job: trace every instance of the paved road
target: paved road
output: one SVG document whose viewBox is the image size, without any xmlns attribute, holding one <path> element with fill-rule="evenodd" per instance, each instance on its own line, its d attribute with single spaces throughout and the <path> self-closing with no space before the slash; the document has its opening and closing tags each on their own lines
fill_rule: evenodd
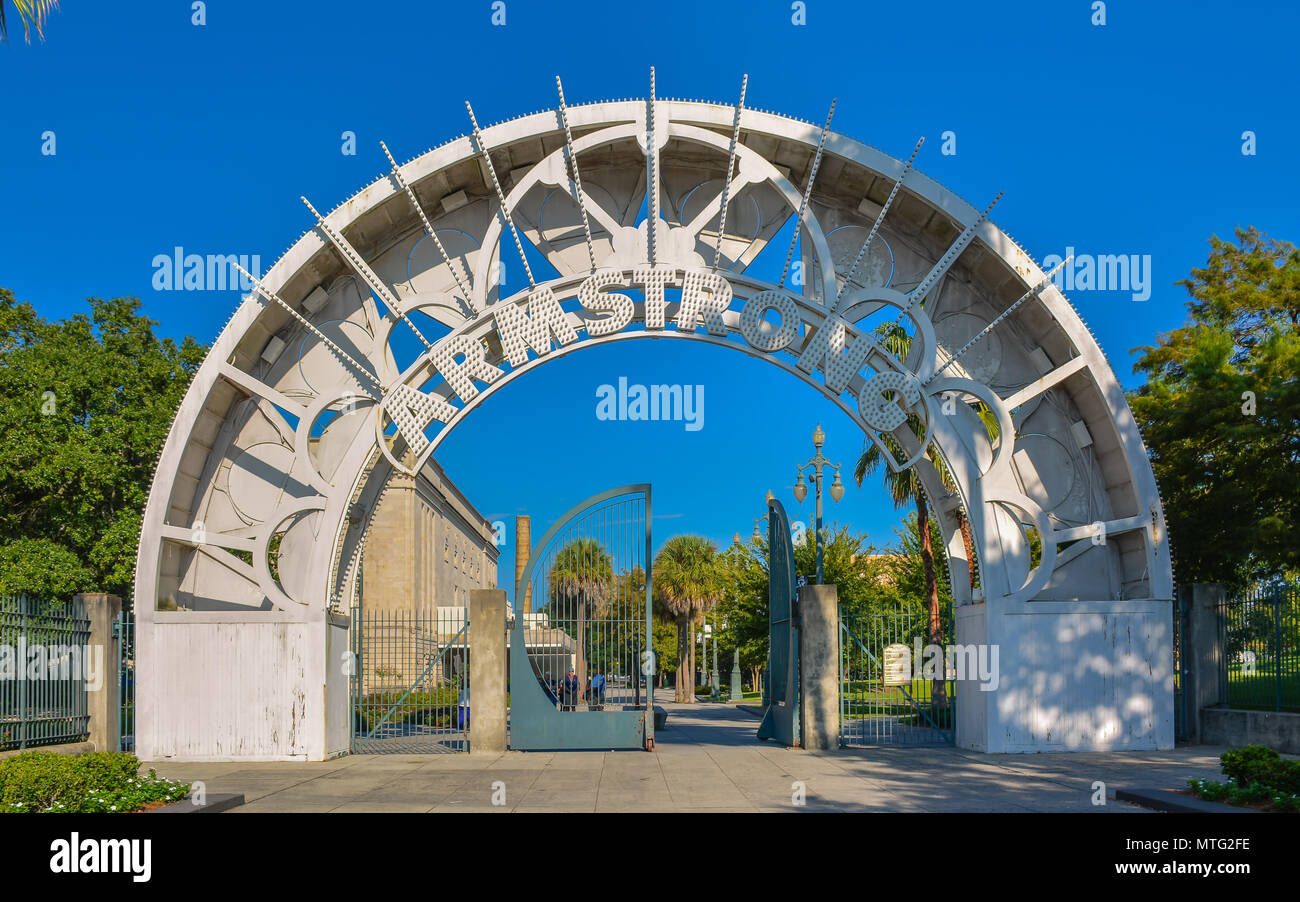
<svg viewBox="0 0 1300 902">
<path fill-rule="evenodd" d="M 1112 798 L 1115 788 L 1139 787 L 1181 788 L 1188 777 L 1218 777 L 1218 748 L 1199 746 L 1167 751 L 1021 755 L 988 755 L 949 748 L 878 748 L 812 753 L 756 741 L 757 717 L 724 704 L 681 705 L 659 701 L 670 711 L 669 728 L 657 734 L 657 752 L 513 752 L 489 754 L 351 756 L 326 763 L 152 763 L 165 778 L 205 781 L 208 793 L 239 792 L 250 801 L 237 812 L 630 811 L 1066 811 L 1106 813 L 1142 811 Z M 1104 780 L 1111 798 L 1105 806 L 1091 805 L 1092 783 Z M 504 783 L 505 805 L 493 805 L 494 784 Z M 799 782 L 804 786 L 804 805 L 793 803 Z"/>
</svg>

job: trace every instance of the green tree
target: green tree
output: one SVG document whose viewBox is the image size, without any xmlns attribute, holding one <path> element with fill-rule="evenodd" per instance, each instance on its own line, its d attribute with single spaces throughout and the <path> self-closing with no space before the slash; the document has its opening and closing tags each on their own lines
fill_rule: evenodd
<svg viewBox="0 0 1300 902">
<path fill-rule="evenodd" d="M 156 323 L 141 315 L 138 299 L 89 300 L 90 312 L 51 323 L 40 318 L 30 304 L 17 302 L 9 290 L 0 291 L 0 452 L 0 594 L 26 593 L 35 597 L 65 597 L 73 591 L 105 591 L 129 597 L 143 509 L 157 456 L 191 377 L 202 360 L 205 350 L 188 336 L 180 345 L 153 334 Z"/>
<path fill-rule="evenodd" d="M 658 618 L 659 622 L 654 626 L 653 643 L 655 674 L 647 678 L 656 678 L 658 688 L 664 688 L 664 673 L 675 673 L 679 669 L 676 660 L 678 633 L 676 623 L 664 618 Z"/>
<path fill-rule="evenodd" d="M 1143 346 L 1134 370 L 1146 374 L 1146 383 L 1129 395 L 1130 405 L 1145 438 L 1161 493 L 1173 551 L 1175 573 L 1180 582 L 1223 582 L 1234 587 L 1300 568 L 1300 545 L 1294 534 L 1300 512 L 1300 253 L 1296 248 L 1251 228 L 1236 230 L 1236 245 L 1212 236 L 1207 263 L 1181 282 L 1190 295 L 1186 325 L 1159 337 L 1157 346 Z"/>
<path fill-rule="evenodd" d="M 666 541 L 654 561 L 653 580 L 656 607 L 662 612 L 661 616 L 674 619 L 677 629 L 676 702 L 694 703 L 695 655 L 695 626 L 699 617 L 714 606 L 724 595 L 724 584 L 716 557 L 716 546 L 706 538 L 690 535 L 677 535 Z"/>
<path fill-rule="evenodd" d="M 723 597 L 717 607 L 717 617 L 727 623 L 721 632 L 719 647 L 720 661 L 738 647 L 741 652 L 741 665 L 749 672 L 751 685 L 757 687 L 766 667 L 769 649 L 768 541 L 764 538 L 745 544 L 736 543 L 719 555 L 720 569 L 725 587 Z M 897 603 L 896 594 L 885 574 L 888 563 L 869 542 L 867 534 L 852 531 L 849 527 L 832 524 L 825 532 L 823 563 L 825 583 L 836 585 L 841 609 L 847 615 L 858 615 Z M 805 531 L 803 540 L 794 546 L 796 571 L 810 577 L 815 571 L 815 547 L 813 533 Z"/>
<path fill-rule="evenodd" d="M 23 28 L 25 40 L 30 43 L 32 30 L 35 30 L 39 38 L 44 41 L 44 27 L 52 10 L 58 8 L 58 0 L 11 0 Z M 0 42 L 8 39 L 6 16 L 6 6 L 4 0 L 0 0 Z"/>
</svg>

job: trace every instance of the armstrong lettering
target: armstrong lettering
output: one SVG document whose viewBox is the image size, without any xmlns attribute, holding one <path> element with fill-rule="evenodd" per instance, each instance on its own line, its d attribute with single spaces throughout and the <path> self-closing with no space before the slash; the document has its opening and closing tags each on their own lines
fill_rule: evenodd
<svg viewBox="0 0 1300 902">
<path fill-rule="evenodd" d="M 404 384 L 391 388 L 380 408 L 418 458 L 431 444 L 424 431 L 436 422 L 450 424 L 463 411 L 450 401 L 470 404 L 507 373 L 498 364 L 516 369 L 582 341 L 583 331 L 589 341 L 637 328 L 646 332 L 694 333 L 702 329 L 709 338 L 720 339 L 734 333 L 754 351 L 768 356 L 783 351 L 794 354 L 797 369 L 810 376 L 820 370 L 828 394 L 838 397 L 848 390 L 854 377 L 871 364 L 855 399 L 861 419 L 872 428 L 887 432 L 906 421 L 905 412 L 921 403 L 922 393 L 916 375 L 902 370 L 871 338 L 837 316 L 811 322 L 801 319 L 798 300 L 790 293 L 771 287 L 751 293 L 730 325 L 726 318 L 735 297 L 733 285 L 725 276 L 715 271 L 644 265 L 625 271 L 602 269 L 561 293 L 554 283 L 536 286 L 517 299 L 501 302 L 437 343 L 428 354 L 428 370 L 443 381 L 431 395 Z M 582 310 L 565 311 L 560 301 L 575 297 Z M 493 333 L 499 350 L 491 351 L 483 338 Z M 668 323 L 669 305 L 677 301 L 676 317 Z M 639 291 L 644 299 L 639 302 L 623 291 Z"/>
</svg>

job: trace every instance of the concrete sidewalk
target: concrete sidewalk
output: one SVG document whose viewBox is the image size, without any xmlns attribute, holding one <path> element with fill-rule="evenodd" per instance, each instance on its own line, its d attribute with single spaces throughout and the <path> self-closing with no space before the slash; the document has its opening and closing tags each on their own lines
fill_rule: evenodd
<svg viewBox="0 0 1300 902">
<path fill-rule="evenodd" d="M 1188 777 L 1219 779 L 1219 748 L 1200 746 L 1167 751 L 1021 755 L 989 755 L 948 748 L 872 748 L 812 754 L 756 741 L 757 717 L 723 704 L 680 705 L 668 702 L 669 728 L 656 734 L 656 752 L 510 752 L 495 755 L 355 756 L 320 763 L 152 763 L 162 777 L 206 783 L 207 793 L 242 792 L 250 801 L 236 812 L 365 812 L 546 811 L 615 812 L 680 811 L 1077 812 L 1104 813 L 1144 810 L 1113 799 L 1116 788 L 1183 788 Z M 1105 806 L 1092 805 L 1092 783 L 1103 780 L 1110 798 Z M 505 805 L 492 805 L 494 783 L 504 783 Z M 796 781 L 805 785 L 806 805 L 795 806 Z"/>
</svg>

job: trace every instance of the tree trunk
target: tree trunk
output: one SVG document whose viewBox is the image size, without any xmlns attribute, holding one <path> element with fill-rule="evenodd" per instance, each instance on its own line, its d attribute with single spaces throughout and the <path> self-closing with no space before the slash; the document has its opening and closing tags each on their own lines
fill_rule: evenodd
<svg viewBox="0 0 1300 902">
<path fill-rule="evenodd" d="M 683 615 L 678 618 L 677 655 L 677 669 L 675 675 L 675 701 L 679 703 L 685 703 L 693 700 L 693 690 L 689 696 L 685 682 L 687 678 L 690 664 L 690 649 L 687 644 L 690 640 L 691 636 L 688 615 Z"/>
<path fill-rule="evenodd" d="M 970 523 L 964 511 L 957 510 L 957 518 L 962 536 L 968 565 L 970 586 L 973 591 L 977 584 L 977 570 L 975 550 Z"/>
<path fill-rule="evenodd" d="M 918 517 L 917 518 L 922 558 L 925 572 L 929 619 L 930 644 L 943 648 L 942 627 L 934 558 L 930 532 L 930 522 L 927 504 L 919 490 L 915 497 Z M 946 655 L 940 653 L 939 674 L 932 684 L 932 707 L 943 708 L 947 706 L 946 691 Z"/>
</svg>

